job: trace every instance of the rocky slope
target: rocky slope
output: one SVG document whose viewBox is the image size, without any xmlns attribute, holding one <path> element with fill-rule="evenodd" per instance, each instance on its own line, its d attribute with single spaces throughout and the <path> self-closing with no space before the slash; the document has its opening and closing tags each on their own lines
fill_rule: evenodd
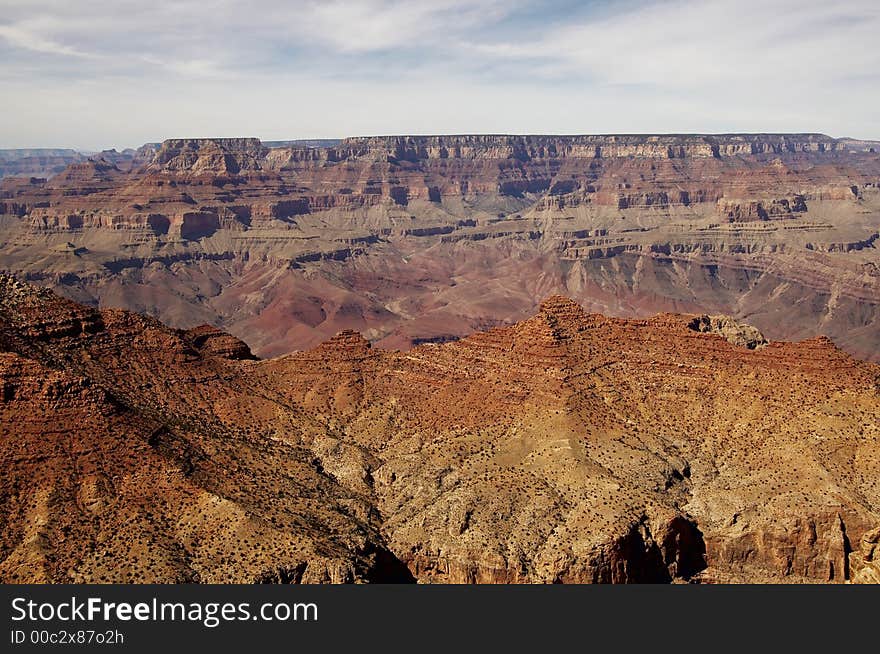
<svg viewBox="0 0 880 654">
<path fill-rule="evenodd" d="M 356 329 L 377 345 L 397 348 L 458 338 L 476 330 L 527 318 L 547 294 L 562 293 L 605 315 L 641 317 L 660 311 L 725 314 L 751 323 L 775 340 L 827 335 L 848 352 L 872 360 L 880 359 L 880 261 L 877 244 L 880 227 L 880 157 L 878 143 L 811 134 L 687 135 L 523 136 L 485 135 L 368 137 L 309 143 L 262 143 L 257 139 L 174 139 L 124 155 L 112 152 L 72 165 L 50 180 L 10 178 L 0 183 L 0 266 L 83 303 L 147 312 L 180 329 L 207 323 L 246 338 L 257 354 L 270 356 L 317 345 L 342 329 Z"/>
<path fill-rule="evenodd" d="M 551 297 L 530 319 L 445 344 L 424 344 L 402 353 L 373 348 L 358 332 L 344 331 L 312 350 L 255 361 L 246 345 L 207 326 L 183 332 L 126 311 L 90 309 L 0 276 L 0 462 L 3 466 L 0 544 L 0 577 L 4 581 L 171 581 L 670 582 L 876 582 L 880 480 L 880 366 L 855 360 L 823 337 L 796 343 L 767 342 L 760 333 L 727 317 L 664 314 L 630 321 L 588 313 L 567 298 Z"/>
<path fill-rule="evenodd" d="M 385 548 L 370 500 L 344 488 L 322 469 L 311 452 L 283 434 L 294 425 L 298 433 L 324 428 L 296 409 L 267 399 L 238 380 L 241 362 L 252 358 L 247 347 L 231 337 L 201 329 L 185 332 L 170 330 L 154 320 L 122 311 L 97 312 L 0 276 L 0 463 L 4 471 L 0 493 L 0 578 L 4 582 L 340 582 L 397 580 L 406 571 Z"/>
</svg>

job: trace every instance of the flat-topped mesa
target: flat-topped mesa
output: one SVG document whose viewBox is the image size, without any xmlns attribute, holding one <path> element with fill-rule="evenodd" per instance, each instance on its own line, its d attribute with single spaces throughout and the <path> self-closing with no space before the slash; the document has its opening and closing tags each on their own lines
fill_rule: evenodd
<svg viewBox="0 0 880 654">
<path fill-rule="evenodd" d="M 163 158 L 167 159 L 170 152 L 172 156 L 184 151 L 197 151 L 207 146 L 216 146 L 230 152 L 261 152 L 268 149 L 263 146 L 261 139 L 254 137 L 220 137 L 216 138 L 179 138 L 167 139 L 162 142 L 156 155 L 157 159 L 161 162 Z"/>
<path fill-rule="evenodd" d="M 509 158 L 524 160 L 536 158 L 610 158 L 631 157 L 654 158 L 716 157 L 765 154 L 824 153 L 848 150 L 846 143 L 822 134 L 690 134 L 648 135 L 615 135 L 453 135 L 352 137 L 344 139 L 334 150 L 338 159 L 372 157 L 408 161 L 427 159 L 486 159 Z"/>
<path fill-rule="evenodd" d="M 196 155 L 213 151 L 239 158 L 243 155 L 266 169 L 279 169 L 296 162 L 313 161 L 334 162 L 362 158 L 398 161 L 415 161 L 427 159 L 472 159 L 601 158 L 638 157 L 651 158 L 717 157 L 755 154 L 820 153 L 853 150 L 852 145 L 822 134 L 684 134 L 646 135 L 630 134 L 608 135 L 511 135 L 472 134 L 468 135 L 382 136 L 347 137 L 336 144 L 320 147 L 285 145 L 269 149 L 256 138 L 213 138 L 169 139 L 163 142 L 153 161 L 153 165 L 169 169 L 190 169 Z"/>
<path fill-rule="evenodd" d="M 243 171 L 258 171 L 262 169 L 261 163 L 269 151 L 258 138 L 214 138 L 168 139 L 163 142 L 149 166 L 150 170 L 172 172 L 207 172 L 236 174 Z"/>
</svg>

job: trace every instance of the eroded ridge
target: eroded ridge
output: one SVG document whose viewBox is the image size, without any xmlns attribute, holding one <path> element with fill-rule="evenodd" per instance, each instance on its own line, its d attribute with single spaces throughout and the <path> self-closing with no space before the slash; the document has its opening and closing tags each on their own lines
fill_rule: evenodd
<svg viewBox="0 0 880 654">
<path fill-rule="evenodd" d="M 632 321 L 587 312 L 564 296 L 546 299 L 532 318 L 443 344 L 424 344 L 405 352 L 377 349 L 355 331 L 343 332 L 316 348 L 267 360 L 253 360 L 246 345 L 207 326 L 184 332 L 127 311 L 90 309 L 4 276 L 0 278 L 0 460 L 3 466 L 0 572 L 3 581 L 468 582 L 807 582 L 876 581 L 880 507 L 878 425 L 880 366 L 853 359 L 824 337 L 792 343 L 773 340 L 753 349 L 723 329 L 693 329 L 714 321 L 697 315 L 663 314 Z M 752 332 L 737 324 L 734 336 Z"/>
</svg>

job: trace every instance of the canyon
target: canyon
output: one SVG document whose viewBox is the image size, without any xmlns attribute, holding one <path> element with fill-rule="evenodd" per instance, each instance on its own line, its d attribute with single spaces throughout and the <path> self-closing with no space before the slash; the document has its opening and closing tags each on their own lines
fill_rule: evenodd
<svg viewBox="0 0 880 654">
<path fill-rule="evenodd" d="M 131 311 L 88 307 L 7 275 L 0 275 L 0 574 L 3 583 L 133 582 L 284 583 L 348 582 L 493 583 L 780 583 L 877 582 L 880 578 L 880 365 L 855 359 L 822 336 L 793 343 L 767 339 L 761 332 L 728 316 L 664 313 L 640 320 L 590 313 L 568 297 L 550 296 L 525 320 L 442 343 L 424 343 L 402 352 L 373 347 L 360 333 L 345 329 L 315 348 L 259 360 L 244 342 L 207 324 L 178 330 Z"/>
<path fill-rule="evenodd" d="M 812 134 L 553 136 L 475 135 L 355 137 L 340 140 L 263 142 L 255 138 L 177 139 L 81 158 L 50 174 L 20 173 L 0 179 L 0 269 L 91 307 L 135 310 L 181 330 L 208 324 L 247 341 L 257 356 L 270 357 L 315 347 L 343 330 L 355 330 L 379 349 L 405 350 L 423 343 L 452 341 L 495 326 L 510 325 L 536 314 L 543 298 L 560 293 L 604 315 L 643 319 L 660 312 L 724 315 L 753 325 L 772 341 L 826 337 L 859 359 L 880 361 L 880 256 L 880 143 Z"/>
<path fill-rule="evenodd" d="M 814 134 L 538 136 L 488 135 L 396 136 L 265 142 L 255 138 L 174 139 L 91 155 L 65 150 L 0 151 L 0 581 L 7 583 L 134 582 L 291 583 L 879 583 L 880 577 L 880 143 Z"/>
</svg>

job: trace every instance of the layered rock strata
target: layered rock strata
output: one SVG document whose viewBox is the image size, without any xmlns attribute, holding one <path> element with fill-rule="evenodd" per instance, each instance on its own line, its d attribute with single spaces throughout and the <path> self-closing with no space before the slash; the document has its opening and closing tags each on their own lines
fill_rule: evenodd
<svg viewBox="0 0 880 654">
<path fill-rule="evenodd" d="M 450 340 L 484 328 L 529 317 L 547 294 L 562 293 L 606 314 L 639 317 L 663 310 L 727 316 L 748 322 L 774 340 L 826 335 L 855 356 L 876 360 L 880 354 L 880 262 L 876 245 L 880 228 L 880 155 L 876 143 L 814 134 L 757 134 L 749 135 L 673 135 L 537 136 L 485 135 L 362 137 L 326 142 L 265 144 L 256 139 L 174 139 L 123 153 L 108 152 L 74 164 L 52 178 L 9 178 L 0 183 L 0 266 L 85 303 L 147 312 L 180 329 L 208 323 L 247 339 L 256 353 L 266 356 L 314 346 L 343 329 L 356 329 L 381 347 L 407 347 L 420 342 Z"/>
</svg>

